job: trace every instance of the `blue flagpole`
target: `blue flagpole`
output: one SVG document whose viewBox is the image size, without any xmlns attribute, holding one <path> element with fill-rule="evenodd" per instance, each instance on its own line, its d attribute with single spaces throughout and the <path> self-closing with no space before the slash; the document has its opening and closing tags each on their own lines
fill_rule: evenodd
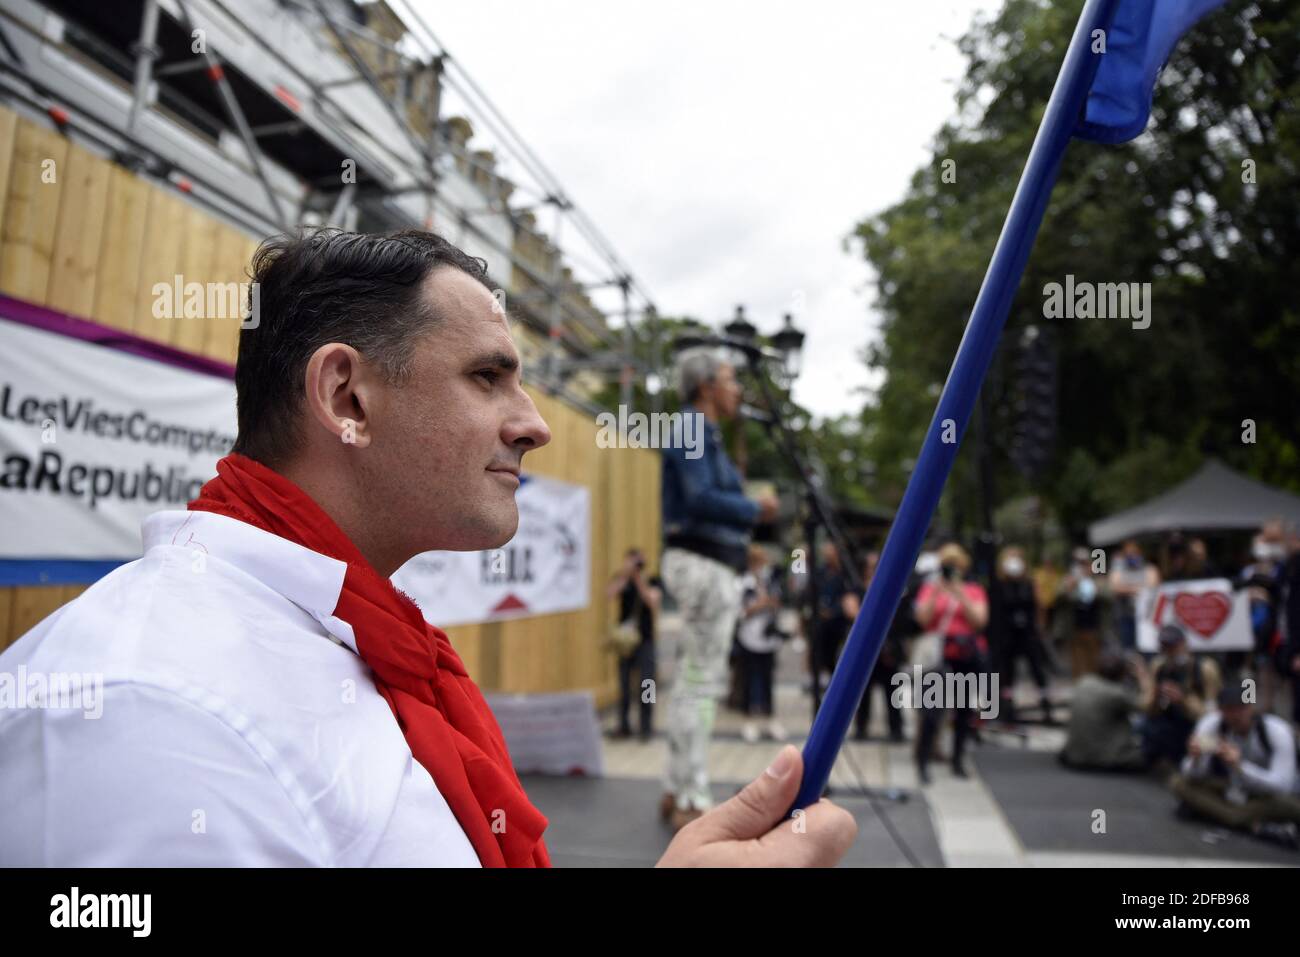
<svg viewBox="0 0 1300 957">
<path fill-rule="evenodd" d="M 791 812 L 819 801 L 875 663 L 936 508 L 1042 220 L 1065 151 L 1081 117 L 1102 54 L 1092 54 L 1093 30 L 1109 30 L 1119 0 L 1087 0 L 1078 22 L 942 394 L 872 580 L 803 751 L 804 776 Z M 941 441 L 947 420 L 955 432 L 955 442 Z"/>
</svg>

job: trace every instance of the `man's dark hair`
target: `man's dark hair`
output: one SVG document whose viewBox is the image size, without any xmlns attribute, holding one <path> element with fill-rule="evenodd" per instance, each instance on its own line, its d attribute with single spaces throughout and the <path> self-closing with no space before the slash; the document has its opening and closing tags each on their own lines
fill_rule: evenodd
<svg viewBox="0 0 1300 957">
<path fill-rule="evenodd" d="M 236 371 L 238 434 L 233 450 L 271 466 L 295 454 L 301 443 L 299 416 L 307 362 L 318 347 L 334 341 L 350 345 L 369 361 L 376 362 L 389 382 L 404 383 L 416 341 L 441 321 L 420 294 L 422 280 L 440 264 L 456 267 L 488 287 L 486 261 L 468 255 L 435 233 L 413 230 L 376 234 L 347 233 L 333 228 L 268 238 L 253 256 L 251 280 L 256 284 L 258 308 L 257 323 L 241 330 Z"/>
<path fill-rule="evenodd" d="M 1097 671 L 1098 675 L 1105 680 L 1116 683 L 1122 682 L 1128 672 L 1128 662 L 1122 653 L 1113 649 L 1105 649 L 1099 657 Z"/>
</svg>

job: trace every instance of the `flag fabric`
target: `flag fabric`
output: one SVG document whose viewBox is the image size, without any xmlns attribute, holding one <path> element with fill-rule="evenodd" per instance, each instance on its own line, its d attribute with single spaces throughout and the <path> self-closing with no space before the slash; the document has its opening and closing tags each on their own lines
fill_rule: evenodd
<svg viewBox="0 0 1300 957">
<path fill-rule="evenodd" d="M 1157 77 L 1179 39 L 1201 18 L 1223 4 L 1225 0 L 1121 0 L 1105 38 L 1105 48 L 1088 96 L 1084 117 L 1075 130 L 1076 137 L 1101 143 L 1116 144 L 1133 139 L 1146 129 Z"/>
</svg>

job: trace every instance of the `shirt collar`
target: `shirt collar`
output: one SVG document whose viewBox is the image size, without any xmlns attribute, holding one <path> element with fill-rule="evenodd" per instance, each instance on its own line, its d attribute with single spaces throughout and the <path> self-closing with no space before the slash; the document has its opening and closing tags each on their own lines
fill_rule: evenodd
<svg viewBox="0 0 1300 957">
<path fill-rule="evenodd" d="M 330 636 L 356 652 L 355 638 L 351 626 L 333 615 L 340 596 L 347 567 L 346 563 L 314 551 L 269 532 L 233 518 L 206 511 L 169 510 L 151 514 L 142 524 L 142 540 L 145 553 L 156 547 L 177 547 L 201 552 L 230 564 L 277 592 L 318 620 Z"/>
</svg>

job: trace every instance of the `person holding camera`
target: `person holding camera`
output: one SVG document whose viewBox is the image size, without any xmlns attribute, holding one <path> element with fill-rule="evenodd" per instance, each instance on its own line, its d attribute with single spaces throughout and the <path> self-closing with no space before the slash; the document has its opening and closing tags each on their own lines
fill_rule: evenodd
<svg viewBox="0 0 1300 957">
<path fill-rule="evenodd" d="M 1151 664 L 1153 680 L 1148 690 L 1145 705 L 1147 716 L 1142 726 L 1143 749 L 1147 762 L 1156 766 L 1177 764 L 1186 754 L 1187 742 L 1197 722 L 1206 713 L 1208 703 L 1215 700 L 1222 685 L 1219 669 L 1209 656 L 1194 656 L 1189 649 L 1186 634 L 1177 625 L 1163 625 L 1159 631 L 1160 654 Z"/>
<path fill-rule="evenodd" d="M 778 628 L 776 618 L 780 605 L 779 595 L 773 586 L 769 560 L 761 546 L 751 545 L 749 551 L 749 567 L 742 579 L 742 609 L 737 638 L 741 656 L 741 672 L 746 689 L 746 721 L 740 734 L 749 744 L 759 741 L 764 729 L 760 728 L 760 719 L 766 719 L 766 733 L 773 741 L 785 741 L 786 732 L 774 715 L 774 679 L 776 656 L 786 636 Z"/>
<path fill-rule="evenodd" d="M 662 583 L 658 577 L 646 578 L 644 555 L 638 548 L 630 548 L 627 553 L 623 564 L 607 586 L 607 597 L 619 599 L 619 628 L 626 631 L 630 627 L 635 630 L 636 642 L 617 646 L 620 695 L 618 737 L 630 737 L 632 733 L 629 717 L 631 695 L 630 686 L 633 674 L 639 674 L 640 708 L 640 737 L 644 742 L 652 736 L 654 694 L 649 693 L 655 682 L 655 620 L 662 601 Z"/>
<path fill-rule="evenodd" d="M 1146 762 L 1133 719 L 1142 709 L 1149 692 L 1151 678 L 1143 660 L 1135 655 L 1127 657 L 1115 649 L 1106 649 L 1100 656 L 1097 673 L 1084 675 L 1072 690 L 1066 743 L 1059 755 L 1060 762 L 1067 767 L 1083 770 L 1133 771 L 1144 769 Z"/>
<path fill-rule="evenodd" d="M 1260 713 L 1242 681 L 1233 681 L 1218 696 L 1219 710 L 1202 716 L 1189 740 L 1180 774 L 1171 778 L 1170 788 L 1181 800 L 1180 813 L 1203 817 L 1228 828 L 1242 830 L 1295 847 L 1300 845 L 1300 801 L 1294 794 L 1296 782 L 1296 742 L 1294 732 L 1285 720 L 1273 714 Z"/>
<path fill-rule="evenodd" d="M 987 641 L 982 633 L 988 622 L 988 597 L 982 585 L 964 579 L 971 566 L 969 555 L 959 544 L 950 541 L 939 549 L 940 572 L 938 577 L 921 585 L 913 611 L 917 621 L 927 632 L 937 633 L 942 646 L 940 670 L 946 673 L 967 674 L 980 668 L 988 653 Z M 923 785 L 930 782 L 928 768 L 937 734 L 948 708 L 923 708 L 916 752 L 918 777 Z M 963 761 L 964 747 L 972 728 L 977 702 L 967 701 L 960 708 L 953 702 L 944 702 L 955 710 L 952 770 L 956 777 L 967 777 Z"/>
</svg>

